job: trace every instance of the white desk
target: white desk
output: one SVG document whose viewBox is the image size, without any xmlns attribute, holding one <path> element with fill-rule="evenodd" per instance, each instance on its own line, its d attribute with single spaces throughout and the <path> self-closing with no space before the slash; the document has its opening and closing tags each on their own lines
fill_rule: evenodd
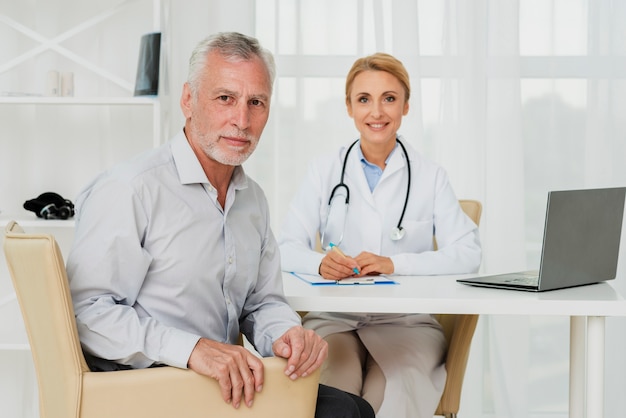
<svg viewBox="0 0 626 418">
<path fill-rule="evenodd" d="M 298 311 L 403 313 L 425 312 L 447 314 L 516 315 L 553 315 L 570 317 L 570 376 L 569 409 L 571 418 L 596 418 L 604 416 L 604 348 L 605 316 L 626 316 L 626 301 L 609 283 L 539 293 L 482 288 L 464 285 L 455 281 L 462 276 L 438 276 L 394 277 L 399 285 L 312 286 L 288 273 L 283 273 L 284 292 L 291 306 Z"/>
</svg>

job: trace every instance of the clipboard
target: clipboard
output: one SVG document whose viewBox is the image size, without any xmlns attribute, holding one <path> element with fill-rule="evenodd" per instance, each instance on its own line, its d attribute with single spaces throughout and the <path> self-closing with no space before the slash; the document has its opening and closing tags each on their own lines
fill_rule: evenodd
<svg viewBox="0 0 626 418">
<path fill-rule="evenodd" d="M 339 281 L 328 280 L 317 274 L 309 274 L 289 272 L 295 277 L 311 285 L 318 286 L 367 286 L 374 285 L 397 284 L 397 282 L 384 275 L 374 276 L 369 276 L 357 278 L 350 278 Z"/>
</svg>

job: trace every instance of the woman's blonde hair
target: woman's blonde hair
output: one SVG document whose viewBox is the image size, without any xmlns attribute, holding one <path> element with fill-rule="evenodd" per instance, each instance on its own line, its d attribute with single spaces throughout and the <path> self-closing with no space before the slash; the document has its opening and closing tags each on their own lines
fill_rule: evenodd
<svg viewBox="0 0 626 418">
<path fill-rule="evenodd" d="M 401 84 L 405 92 L 405 101 L 408 102 L 410 95 L 410 84 L 408 72 L 401 61 L 389 54 L 383 53 L 375 53 L 375 54 L 360 58 L 355 61 L 347 76 L 346 81 L 345 92 L 346 103 L 350 104 L 350 96 L 354 80 L 359 73 L 366 71 L 384 71 L 394 76 Z"/>
</svg>

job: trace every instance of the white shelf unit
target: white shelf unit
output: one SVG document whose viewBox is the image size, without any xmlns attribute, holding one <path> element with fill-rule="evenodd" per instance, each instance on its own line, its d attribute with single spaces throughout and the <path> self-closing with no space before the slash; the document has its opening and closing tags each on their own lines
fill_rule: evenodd
<svg viewBox="0 0 626 418">
<path fill-rule="evenodd" d="M 66 258 L 73 238 L 74 220 L 44 220 L 23 208 L 23 203 L 45 192 L 55 192 L 73 201 L 81 189 L 96 175 L 116 163 L 162 143 L 167 112 L 162 103 L 168 103 L 161 88 L 158 96 L 133 96 L 141 38 L 146 33 L 161 32 L 160 86 L 166 86 L 166 37 L 168 0 L 36 0 L 25 2 L 10 0 L 0 0 L 0 137 L 0 227 L 2 231 L 10 220 L 15 220 L 28 232 L 54 233 Z M 16 352 L 29 350 L 29 345 L 3 254 L 0 258 L 0 357 L 7 356 L 0 364 L 8 365 Z M 74 93 L 71 97 L 45 97 L 46 78 L 50 70 L 73 73 Z M 0 403 L 19 416 L 30 417 L 27 406 L 15 405 L 18 393 L 8 393 L 0 392 Z M 28 371 L 15 366 L 11 371 L 0 371 L 0 388 L 11 386 L 10 382 Z"/>
<path fill-rule="evenodd" d="M 29 98 L 4 98 L 0 103 L 0 147 L 3 151 L 0 156 L 0 177 L 11 180 L 0 185 L 0 220 L 11 219 L 28 222 L 36 216 L 22 208 L 24 202 L 46 192 L 55 192 L 72 201 L 85 184 L 100 172 L 117 162 L 128 158 L 148 148 L 158 146 L 161 142 L 161 108 L 159 100 L 152 98 L 50 98 L 33 99 Z M 41 226 L 50 225 L 49 221 L 42 221 Z"/>
<path fill-rule="evenodd" d="M 0 0 L 0 36 L 3 40 L 3 47 L 0 51 L 0 150 L 0 177 L 12 179 L 0 186 L 0 222 L 9 219 L 30 222 L 32 214 L 21 209 L 22 202 L 46 191 L 54 191 L 71 200 L 89 179 L 112 164 L 150 146 L 158 146 L 163 139 L 161 97 L 133 97 L 141 36 L 167 26 L 163 21 L 168 5 L 166 0 L 64 0 L 21 2 Z M 74 73 L 74 97 L 44 97 L 45 81 L 49 70 Z M 162 86 L 165 72 L 161 65 Z"/>
<path fill-rule="evenodd" d="M 33 214 L 22 209 L 23 202 L 47 191 L 54 191 L 72 200 L 81 188 L 100 171 L 151 146 L 158 146 L 163 140 L 162 120 L 165 113 L 159 96 L 133 97 L 141 36 L 167 26 L 163 21 L 168 1 L 154 0 L 63 0 L 23 2 L 0 0 L 0 36 L 3 40 L 3 47 L 0 51 L 0 172 L 0 178 L 12 180 L 0 184 L 0 222 L 11 219 L 31 223 Z M 74 73 L 75 97 L 44 97 L 45 81 L 49 70 Z M 165 66 L 161 65 L 161 86 L 165 75 Z M 43 222 L 35 226 L 47 227 L 49 223 Z"/>
</svg>

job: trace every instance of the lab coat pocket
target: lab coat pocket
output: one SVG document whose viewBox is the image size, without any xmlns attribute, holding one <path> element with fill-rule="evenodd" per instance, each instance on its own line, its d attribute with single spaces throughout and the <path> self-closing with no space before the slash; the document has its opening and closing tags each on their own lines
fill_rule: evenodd
<svg viewBox="0 0 626 418">
<path fill-rule="evenodd" d="M 398 252 L 420 252 L 432 250 L 433 246 L 434 226 L 432 220 L 421 221 L 411 220 L 405 220 L 402 225 L 405 231 L 405 237 L 395 242 Z"/>
</svg>

